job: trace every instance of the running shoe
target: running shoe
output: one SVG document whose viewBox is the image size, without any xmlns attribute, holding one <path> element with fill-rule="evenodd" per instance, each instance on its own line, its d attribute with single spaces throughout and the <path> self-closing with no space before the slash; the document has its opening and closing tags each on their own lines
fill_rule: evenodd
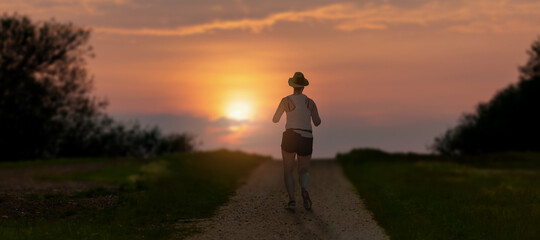
<svg viewBox="0 0 540 240">
<path fill-rule="evenodd" d="M 287 205 L 286 204 L 285 209 L 290 210 L 288 211 L 293 211 L 293 212 L 295 211 L 296 203 L 295 201 L 289 201 Z"/>
<path fill-rule="evenodd" d="M 303 204 L 305 209 L 307 210 L 311 210 L 312 204 L 312 202 L 309 196 L 309 193 L 306 191 L 302 191 Z"/>
</svg>

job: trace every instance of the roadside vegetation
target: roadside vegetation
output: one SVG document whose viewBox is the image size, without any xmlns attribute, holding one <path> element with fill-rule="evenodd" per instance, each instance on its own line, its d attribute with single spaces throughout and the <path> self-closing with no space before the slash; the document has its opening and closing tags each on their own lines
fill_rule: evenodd
<svg viewBox="0 0 540 240">
<path fill-rule="evenodd" d="M 91 159 L 75 160 L 68 167 L 70 171 L 65 171 L 66 164 L 62 160 L 41 161 L 33 167 L 26 162 L 8 163 L 0 163 L 0 175 L 10 171 L 21 176 L 31 174 L 32 180 L 39 184 L 50 185 L 52 189 L 26 189 L 18 191 L 16 186 L 3 190 L 0 199 L 0 239 L 168 239 L 173 235 L 182 238 L 198 231 L 194 224 L 202 218 L 207 218 L 214 214 L 218 207 L 225 203 L 256 166 L 269 159 L 268 157 L 224 150 L 209 152 L 200 152 L 154 157 L 145 159 L 137 158 L 97 159 L 93 163 Z M 55 167 L 59 167 L 59 171 L 54 171 Z M 40 172 L 35 169 L 46 169 Z M 68 188 L 74 185 L 73 189 Z"/>
<path fill-rule="evenodd" d="M 497 92 L 489 102 L 478 104 L 475 112 L 462 114 L 457 126 L 449 129 L 444 133 L 436 138 L 431 148 L 438 153 L 446 155 L 460 155 L 489 153 L 505 151 L 540 151 L 540 145 L 537 140 L 540 133 L 540 114 L 537 114 L 540 101 L 540 36 L 527 52 L 529 58 L 525 65 L 519 67 L 519 81 Z"/>
<path fill-rule="evenodd" d="M 540 183 L 540 153 L 526 152 L 513 152 L 456 157 L 410 154 L 391 154 L 371 149 L 359 149 L 337 156 L 347 178 L 353 183 L 368 209 L 372 211 L 377 222 L 384 228 L 391 239 L 536 239 L 540 239 Z"/>
<path fill-rule="evenodd" d="M 177 133 L 163 134 L 157 126 L 142 126 L 136 122 L 118 122 L 105 112 L 108 102 L 93 95 L 93 78 L 86 68 L 87 60 L 94 57 L 93 48 L 89 44 L 91 30 L 68 23 L 60 23 L 54 20 L 34 22 L 27 17 L 16 14 L 3 14 L 0 18 L 0 133 L 0 150 L 2 154 L 0 161 L 85 157 L 123 157 L 128 156 L 145 157 L 177 152 L 189 152 L 196 146 L 193 135 L 186 133 Z"/>
</svg>

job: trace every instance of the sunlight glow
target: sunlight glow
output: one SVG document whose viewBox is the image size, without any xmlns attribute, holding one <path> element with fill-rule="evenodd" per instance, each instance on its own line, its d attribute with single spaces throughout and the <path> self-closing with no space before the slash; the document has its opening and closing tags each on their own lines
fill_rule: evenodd
<svg viewBox="0 0 540 240">
<path fill-rule="evenodd" d="M 228 118 L 236 120 L 250 120 L 253 116 L 253 107 L 251 103 L 247 101 L 230 101 L 226 106 L 225 113 Z"/>
</svg>

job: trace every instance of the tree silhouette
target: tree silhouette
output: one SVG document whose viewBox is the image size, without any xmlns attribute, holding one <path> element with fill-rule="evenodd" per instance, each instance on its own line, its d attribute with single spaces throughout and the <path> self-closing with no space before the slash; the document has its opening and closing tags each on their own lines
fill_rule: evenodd
<svg viewBox="0 0 540 240">
<path fill-rule="evenodd" d="M 32 23 L 27 17 L 15 15 L 11 16 L 5 15 L 0 19 L 0 131 L 2 135 L 0 142 L 3 154 L 9 158 L 30 158 L 56 155 L 62 139 L 60 135 L 75 131 L 84 126 L 88 119 L 97 116 L 105 106 L 105 102 L 97 100 L 90 95 L 92 82 L 85 69 L 85 58 L 92 56 L 92 49 L 87 44 L 90 34 L 89 30 L 75 27 L 71 24 L 64 24 L 51 21 L 40 23 Z"/>
<path fill-rule="evenodd" d="M 98 100 L 92 94 L 92 79 L 85 70 L 86 59 L 93 56 L 92 47 L 88 45 L 90 30 L 54 21 L 35 23 L 25 16 L 4 14 L 0 21 L 0 151 L 2 160 L 19 159 L 44 158 L 63 156 L 117 156 L 134 155 L 143 156 L 176 151 L 188 151 L 193 148 L 192 137 L 187 134 L 163 136 L 158 128 L 141 128 L 138 124 L 128 125 L 116 122 L 104 113 L 106 102 Z"/>
<path fill-rule="evenodd" d="M 442 154 L 471 154 L 504 151 L 540 151 L 540 145 L 540 116 L 538 112 L 540 101 L 540 36 L 526 53 L 530 56 L 527 63 L 519 68 L 520 74 L 518 83 L 513 84 L 498 92 L 488 103 L 480 103 L 477 107 L 475 113 L 467 113 L 462 116 L 457 126 L 448 130 L 442 135 L 435 139 L 432 149 Z"/>
</svg>

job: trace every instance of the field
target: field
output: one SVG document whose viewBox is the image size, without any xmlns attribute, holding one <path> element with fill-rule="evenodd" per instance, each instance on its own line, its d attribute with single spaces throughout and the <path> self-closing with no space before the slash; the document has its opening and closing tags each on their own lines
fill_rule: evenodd
<svg viewBox="0 0 540 240">
<path fill-rule="evenodd" d="M 447 157 L 407 154 L 389 154 L 376 150 L 360 149 L 344 154 L 338 154 L 338 159 L 342 165 L 345 175 L 353 184 L 369 210 L 373 212 L 375 220 L 383 227 L 391 239 L 540 239 L 540 153 L 507 153 L 462 157 Z"/>
<path fill-rule="evenodd" d="M 198 231 L 193 222 L 213 215 L 218 207 L 227 202 L 236 189 L 255 167 L 270 158 L 261 156 L 222 150 L 211 152 L 173 155 L 141 159 L 129 158 L 107 159 L 60 159 L 56 160 L 0 163 L 0 239 L 166 239 L 172 236 L 183 237 Z"/>
</svg>

